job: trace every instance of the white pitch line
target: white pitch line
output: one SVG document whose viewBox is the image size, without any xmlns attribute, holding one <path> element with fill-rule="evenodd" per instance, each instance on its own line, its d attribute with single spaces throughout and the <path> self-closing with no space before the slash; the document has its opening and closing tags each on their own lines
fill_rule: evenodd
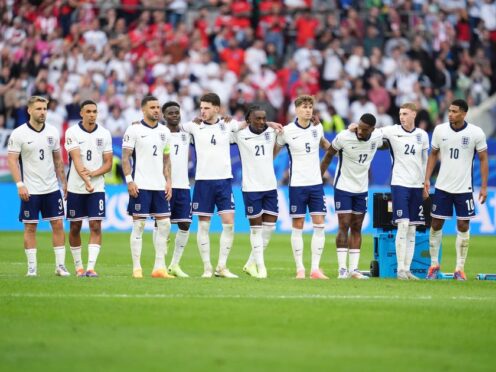
<svg viewBox="0 0 496 372">
<path fill-rule="evenodd" d="M 423 301 L 442 300 L 465 301 L 496 301 L 496 298 L 490 297 L 462 296 L 454 296 L 442 298 L 429 296 L 398 296 L 376 295 L 314 295 L 310 294 L 306 295 L 217 295 L 198 295 L 194 294 L 190 295 L 180 294 L 116 294 L 106 293 L 84 294 L 54 294 L 32 293 L 13 293 L 11 294 L 0 294 L 0 297 L 27 298 L 55 298 L 62 299 L 66 298 L 70 299 L 85 298 L 134 299 L 255 299 L 278 300 L 354 300 L 371 301 L 375 300 L 390 301 Z"/>
</svg>

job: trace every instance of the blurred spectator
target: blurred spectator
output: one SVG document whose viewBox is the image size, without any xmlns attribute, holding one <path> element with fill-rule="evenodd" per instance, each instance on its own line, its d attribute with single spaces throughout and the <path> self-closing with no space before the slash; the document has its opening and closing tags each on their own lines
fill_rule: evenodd
<svg viewBox="0 0 496 372">
<path fill-rule="evenodd" d="M 110 114 L 105 121 L 104 125 L 106 129 L 107 129 L 111 132 L 112 136 L 121 137 L 124 133 L 128 125 L 132 123 L 127 124 L 122 114 L 122 110 L 118 105 L 114 105 L 110 107 Z"/>
</svg>

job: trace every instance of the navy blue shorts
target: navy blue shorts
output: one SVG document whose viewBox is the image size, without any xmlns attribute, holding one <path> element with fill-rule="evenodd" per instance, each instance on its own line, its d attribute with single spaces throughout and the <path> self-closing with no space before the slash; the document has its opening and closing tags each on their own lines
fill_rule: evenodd
<svg viewBox="0 0 496 372">
<path fill-rule="evenodd" d="M 128 213 L 133 216 L 146 218 L 147 217 L 170 217 L 170 208 L 169 201 L 166 200 L 165 191 L 151 190 L 146 190 L 140 189 L 137 198 L 129 197 Z"/>
<path fill-rule="evenodd" d="M 232 212 L 233 214 L 235 208 L 232 190 L 232 179 L 225 179 L 221 180 L 196 180 L 193 193 L 192 212 L 195 215 L 209 216 L 213 214 L 216 206 L 219 214 Z"/>
<path fill-rule="evenodd" d="M 335 212 L 338 214 L 342 213 L 365 214 L 367 210 L 368 194 L 367 192 L 361 193 L 351 193 L 334 188 L 334 196 Z"/>
<path fill-rule="evenodd" d="M 64 210 L 63 199 L 60 191 L 59 190 L 46 194 L 30 195 L 27 202 L 21 200 L 21 203 L 19 217 L 19 221 L 25 223 L 39 223 L 39 216 L 40 212 L 43 220 L 56 220 L 64 218 Z"/>
<path fill-rule="evenodd" d="M 278 216 L 279 209 L 278 206 L 278 195 L 277 190 L 274 190 L 258 192 L 243 192 L 243 198 L 245 206 L 245 213 L 248 219 L 257 218 L 264 214 L 268 214 Z"/>
<path fill-rule="evenodd" d="M 170 201 L 171 217 L 171 223 L 186 222 L 191 222 L 192 218 L 191 207 L 191 195 L 189 189 L 180 189 L 172 188 L 172 197 Z"/>
<path fill-rule="evenodd" d="M 289 187 L 290 216 L 294 218 L 305 217 L 308 205 L 308 209 L 311 215 L 326 215 L 327 211 L 324 192 L 322 183 L 317 185 L 305 186 Z"/>
<path fill-rule="evenodd" d="M 105 204 L 105 192 L 99 192 L 87 194 L 80 194 L 68 192 L 67 199 L 67 212 L 66 218 L 70 221 L 79 221 L 87 218 L 90 220 L 102 220 L 106 217 Z"/>
<path fill-rule="evenodd" d="M 453 207 L 455 208 L 457 219 L 464 220 L 469 220 L 474 218 L 476 214 L 475 211 L 475 206 L 472 193 L 465 193 L 455 194 L 446 192 L 442 190 L 436 189 L 433 198 L 433 202 L 431 216 L 440 219 L 450 219 L 453 215 Z"/>
<path fill-rule="evenodd" d="M 423 188 L 411 188 L 402 186 L 392 185 L 391 188 L 393 211 L 393 221 L 396 225 L 399 221 L 409 220 L 411 225 L 425 225 L 425 217 L 423 207 Z"/>
</svg>

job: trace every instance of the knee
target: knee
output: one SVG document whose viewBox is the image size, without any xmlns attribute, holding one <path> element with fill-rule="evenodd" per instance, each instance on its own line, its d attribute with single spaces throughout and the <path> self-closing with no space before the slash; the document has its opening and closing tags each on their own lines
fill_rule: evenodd
<svg viewBox="0 0 496 372">
<path fill-rule="evenodd" d="M 468 221 L 460 220 L 458 220 L 457 225 L 457 229 L 459 233 L 468 233 L 469 229 L 469 225 Z"/>
<path fill-rule="evenodd" d="M 90 233 L 93 234 L 100 235 L 101 233 L 101 221 L 89 221 L 89 223 Z"/>
<path fill-rule="evenodd" d="M 190 227 L 190 223 L 188 222 L 179 222 L 178 225 L 179 230 L 185 231 L 189 231 Z"/>
<path fill-rule="evenodd" d="M 52 230 L 54 233 L 58 233 L 63 232 L 63 224 L 62 220 L 53 220 L 51 226 L 52 226 Z"/>
</svg>

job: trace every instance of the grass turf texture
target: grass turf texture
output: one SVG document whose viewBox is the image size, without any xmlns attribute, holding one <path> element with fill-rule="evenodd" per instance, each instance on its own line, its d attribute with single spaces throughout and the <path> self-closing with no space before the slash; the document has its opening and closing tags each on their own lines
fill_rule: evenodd
<svg viewBox="0 0 496 372">
<path fill-rule="evenodd" d="M 145 234 L 142 262 L 145 279 L 132 280 L 129 234 L 106 234 L 96 269 L 101 278 L 60 278 L 53 276 L 54 258 L 49 234 L 40 234 L 38 256 L 38 278 L 25 278 L 26 261 L 22 246 L 22 233 L 2 233 L 0 237 L 0 370 L 149 370 L 153 369 L 197 371 L 268 370 L 308 370 L 318 368 L 329 370 L 468 370 L 472 371 L 493 370 L 496 360 L 493 349 L 496 338 L 496 281 L 474 281 L 476 272 L 496 272 L 493 237 L 472 237 L 467 266 L 469 281 L 401 282 L 396 280 L 340 281 L 336 279 L 336 260 L 333 237 L 328 236 L 321 267 L 332 277 L 329 281 L 294 280 L 294 267 L 289 235 L 275 235 L 265 255 L 270 279 L 258 280 L 243 275 L 241 269 L 249 253 L 249 235 L 236 234 L 234 248 L 228 261 L 230 269 L 241 276 L 239 280 L 216 279 L 200 279 L 202 268 L 193 233 L 184 255 L 182 268 L 194 278 L 166 280 L 149 278 L 154 258 L 150 234 Z M 454 268 L 454 237 L 444 237 L 443 267 L 447 272 Z M 366 269 L 372 256 L 372 237 L 364 237 L 361 268 Z M 219 236 L 212 236 L 212 262 L 216 262 Z M 309 269 L 310 252 L 309 236 L 305 236 L 305 262 Z M 68 250 L 66 260 L 68 268 L 73 271 L 72 258 Z M 85 262 L 88 250 L 84 247 L 83 256 Z"/>
</svg>

